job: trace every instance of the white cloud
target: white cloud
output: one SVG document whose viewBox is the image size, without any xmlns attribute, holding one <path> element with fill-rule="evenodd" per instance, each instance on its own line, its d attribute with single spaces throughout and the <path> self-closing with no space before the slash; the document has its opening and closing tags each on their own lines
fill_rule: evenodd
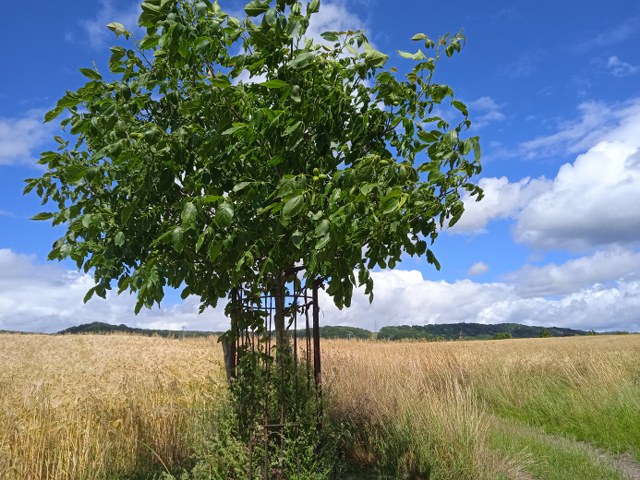
<svg viewBox="0 0 640 480">
<path fill-rule="evenodd" d="M 89 288 L 93 287 L 93 281 L 90 276 L 66 269 L 57 263 L 39 264 L 33 256 L 19 254 L 7 249 L 0 249 L 0 330 L 15 330 L 53 332 L 75 325 L 97 321 L 115 324 L 124 323 L 132 327 L 181 329 L 222 330 L 227 328 L 228 322 L 223 312 L 223 304 L 198 316 L 198 299 L 189 297 L 184 303 L 160 309 L 144 310 L 136 317 L 133 313 L 135 298 L 130 295 L 108 295 L 107 301 L 96 297 L 83 305 L 83 298 Z"/>
<path fill-rule="evenodd" d="M 513 273 L 508 276 L 510 283 L 514 284 L 519 295 L 525 298 L 562 295 L 577 292 L 583 289 L 605 284 L 612 281 L 628 281 L 640 279 L 640 253 L 632 250 L 616 247 L 613 247 L 598 251 L 591 255 L 570 260 L 560 265 L 552 263 L 539 267 L 528 265 Z"/>
<path fill-rule="evenodd" d="M 80 24 L 88 37 L 91 48 L 98 48 L 104 46 L 110 39 L 114 38 L 113 33 L 106 28 L 106 25 L 115 21 L 122 23 L 128 31 L 133 31 L 137 28 L 139 15 L 141 11 L 139 1 L 129 1 L 128 5 L 121 7 L 116 7 L 114 0 L 100 0 L 100 8 L 93 18 L 81 21 Z"/>
<path fill-rule="evenodd" d="M 489 271 L 489 267 L 486 263 L 482 262 L 476 262 L 469 268 L 468 273 L 467 271 L 468 276 L 474 276 L 483 274 Z"/>
<path fill-rule="evenodd" d="M 371 329 L 387 325 L 466 322 L 494 323 L 515 322 L 536 325 L 552 325 L 588 329 L 609 330 L 613 329 L 640 330 L 640 282 L 636 276 L 625 276 L 622 264 L 627 260 L 631 269 L 638 261 L 639 254 L 614 250 L 608 257 L 604 254 L 568 262 L 564 265 L 519 271 L 509 282 L 480 283 L 464 280 L 451 283 L 425 280 L 420 272 L 399 270 L 374 272 L 375 298 L 371 306 L 361 289 L 355 292 L 351 308 L 339 311 L 325 293 L 321 292 L 322 324 L 358 326 Z M 65 269 L 59 264 L 39 264 L 33 256 L 21 255 L 6 249 L 0 249 L 0 329 L 31 331 L 54 332 L 77 324 L 100 321 L 116 324 L 124 323 L 132 327 L 211 330 L 224 330 L 229 326 L 221 305 L 198 316 L 198 300 L 192 296 L 182 303 L 143 311 L 137 316 L 133 315 L 134 297 L 127 295 L 109 295 L 107 300 L 93 299 L 84 305 L 81 299 L 93 283 L 89 276 Z M 555 270 L 548 278 L 556 287 L 552 293 L 567 292 L 557 298 L 548 299 L 541 296 L 547 291 L 534 292 L 544 281 L 545 275 Z M 592 266 L 599 274 L 582 274 L 580 283 L 570 279 L 571 272 L 588 271 Z M 615 279 L 614 284 L 603 286 L 601 279 Z M 512 281 L 520 281 L 526 288 L 519 288 Z M 607 269 L 607 261 L 615 265 Z"/>
<path fill-rule="evenodd" d="M 334 2 L 323 2 L 319 11 L 311 17 L 310 25 L 307 31 L 307 36 L 312 38 L 316 41 L 322 41 L 320 34 L 329 31 L 365 30 L 365 26 L 364 22 L 359 16 L 348 9 L 348 2 L 344 1 L 336 1 Z"/>
<path fill-rule="evenodd" d="M 473 126 L 478 129 L 486 126 L 491 123 L 502 121 L 507 117 L 501 111 L 505 104 L 499 104 L 495 102 L 495 100 L 488 96 L 484 96 L 472 101 L 466 103 L 472 113 L 473 122 Z"/>
<path fill-rule="evenodd" d="M 580 115 L 579 119 L 561 124 L 557 132 L 550 135 L 538 137 L 532 140 L 524 142 L 520 145 L 519 153 L 530 159 L 567 153 L 574 153 L 594 144 L 594 136 L 600 135 L 601 130 L 611 119 L 613 112 L 605 104 L 596 102 L 584 102 L 577 107 Z"/>
<path fill-rule="evenodd" d="M 640 72 L 640 66 L 628 63 L 621 60 L 616 56 L 610 56 L 607 61 L 606 65 L 612 75 L 619 78 L 634 75 Z"/>
<path fill-rule="evenodd" d="M 497 219 L 512 218 L 516 220 L 513 232 L 515 240 L 542 249 L 564 249 L 578 251 L 604 245 L 635 245 L 639 243 L 640 219 L 640 175 L 640 100 L 636 99 L 622 105 L 586 104 L 581 105 L 581 119 L 566 124 L 558 133 L 524 144 L 530 153 L 569 152 L 581 151 L 574 162 L 563 164 L 554 178 L 523 179 L 512 183 L 505 177 L 480 179 L 479 184 L 485 191 L 485 197 L 480 203 L 466 198 L 464 215 L 450 232 L 455 233 L 475 233 L 484 231 L 488 222 Z"/>
<path fill-rule="evenodd" d="M 54 125 L 49 123 L 47 124 L 43 123 L 43 112 L 39 110 L 31 110 L 21 117 L 11 118 L 4 118 L 0 117 L 0 166 L 4 165 L 23 164 L 32 164 L 37 153 L 36 150 L 41 147 L 45 142 L 51 138 Z"/>
<path fill-rule="evenodd" d="M 321 299 L 324 323 L 336 325 L 354 325 L 370 329 L 387 325 L 420 325 L 434 323 L 446 323 L 467 322 L 490 323 L 517 322 L 530 325 L 555 326 L 584 329 L 639 331 L 640 327 L 640 281 L 619 281 L 615 285 L 607 287 L 597 284 L 577 290 L 555 299 L 522 296 L 513 284 L 504 282 L 480 283 L 464 280 L 451 283 L 424 280 L 420 272 L 395 270 L 373 273 L 375 298 L 371 306 L 361 290 L 355 292 L 351 308 L 340 311 L 333 305 L 327 295 L 323 293 Z"/>
<path fill-rule="evenodd" d="M 483 233 L 488 222 L 499 219 L 514 218 L 531 200 L 549 188 L 550 181 L 544 178 L 535 179 L 525 178 L 512 184 L 506 177 L 496 178 L 491 177 L 479 179 L 478 185 L 484 190 L 485 197 L 478 203 L 474 198 L 464 197 L 465 211 L 459 222 L 447 231 L 454 233 Z"/>
<path fill-rule="evenodd" d="M 636 244 L 640 239 L 640 210 L 636 207 L 640 202 L 640 148 L 629 143 L 612 141 L 600 143 L 584 154 L 579 156 L 573 164 L 566 164 L 561 167 L 550 189 L 533 199 L 520 213 L 514 231 L 515 240 L 541 248 L 561 248 L 573 250 L 583 250 L 597 245 L 618 244 Z M 640 129 L 640 117 L 638 117 L 638 126 Z M 640 138 L 632 139 L 638 142 Z"/>
</svg>

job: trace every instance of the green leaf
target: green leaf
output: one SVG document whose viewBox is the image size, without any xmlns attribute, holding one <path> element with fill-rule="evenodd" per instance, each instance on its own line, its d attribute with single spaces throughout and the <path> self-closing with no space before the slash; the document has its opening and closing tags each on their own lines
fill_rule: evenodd
<svg viewBox="0 0 640 480">
<path fill-rule="evenodd" d="M 320 0 L 313 0 L 308 4 L 307 11 L 307 15 L 318 12 L 320 8 Z"/>
<path fill-rule="evenodd" d="M 41 212 L 30 218 L 32 219 L 31 220 L 41 221 L 50 219 L 54 217 L 54 213 L 48 212 Z"/>
<path fill-rule="evenodd" d="M 296 230 L 291 236 L 291 241 L 294 246 L 298 249 L 301 247 L 304 239 L 304 235 L 300 230 Z"/>
<path fill-rule="evenodd" d="M 268 165 L 271 166 L 276 166 L 280 164 L 284 161 L 282 157 L 280 156 L 274 156 L 276 157 L 272 157 L 268 162 Z"/>
<path fill-rule="evenodd" d="M 264 16 L 264 21 L 267 25 L 271 27 L 275 26 L 275 25 L 277 21 L 277 13 L 275 8 L 269 8 L 266 12 Z"/>
<path fill-rule="evenodd" d="M 94 294 L 96 290 L 96 287 L 93 287 L 88 290 L 83 299 L 83 303 L 85 303 L 85 304 L 91 299 Z"/>
<path fill-rule="evenodd" d="M 426 58 L 426 55 L 419 49 L 416 53 L 412 53 L 398 50 L 398 54 L 399 53 L 401 57 L 416 60 L 421 60 Z"/>
<path fill-rule="evenodd" d="M 331 238 L 329 234 L 327 234 L 322 237 L 316 242 L 315 249 L 318 251 L 323 249 L 329 242 Z"/>
<path fill-rule="evenodd" d="M 233 192 L 238 192 L 242 190 L 253 183 L 255 182 L 241 182 L 237 184 L 236 184 L 233 189 Z"/>
<path fill-rule="evenodd" d="M 204 16 L 206 15 L 208 11 L 208 4 L 202 1 L 200 1 L 195 4 L 195 8 L 199 16 Z"/>
<path fill-rule="evenodd" d="M 440 138 L 441 134 L 441 132 L 437 130 L 428 131 L 420 130 L 417 133 L 418 136 L 423 142 L 428 143 L 432 143 L 436 141 Z"/>
<path fill-rule="evenodd" d="M 211 262 L 215 261 L 219 256 L 222 251 L 223 247 L 223 242 L 218 240 L 214 241 L 213 241 L 209 244 L 208 253 L 208 255 Z"/>
<path fill-rule="evenodd" d="M 120 217 L 122 223 L 124 224 L 128 223 L 129 220 L 133 212 L 133 207 L 131 204 L 127 204 L 129 205 L 124 206 L 121 212 Z"/>
<path fill-rule="evenodd" d="M 171 236 L 171 241 L 174 249 L 179 253 L 183 251 L 184 247 L 183 239 L 184 233 L 183 229 L 178 226 L 172 231 Z"/>
<path fill-rule="evenodd" d="M 245 5 L 244 10 L 249 17 L 254 17 L 266 12 L 269 8 L 269 4 L 262 2 L 258 0 L 254 0 Z"/>
<path fill-rule="evenodd" d="M 402 193 L 399 189 L 392 189 L 381 201 L 382 214 L 388 214 L 393 212 L 402 206 L 403 202 L 404 204 Z"/>
<path fill-rule="evenodd" d="M 196 51 L 200 54 L 205 54 L 211 45 L 211 39 L 210 37 L 202 36 L 204 37 L 200 37 L 195 40 L 194 44 Z"/>
<path fill-rule="evenodd" d="M 233 126 L 222 132 L 221 135 L 231 135 L 238 131 L 245 129 L 249 126 L 248 125 L 244 123 L 234 123 Z"/>
<path fill-rule="evenodd" d="M 207 236 L 207 231 L 205 231 L 199 236 L 195 246 L 195 251 L 196 253 L 199 252 Z"/>
<path fill-rule="evenodd" d="M 286 201 L 283 207 L 282 212 L 283 220 L 287 221 L 299 214 L 303 208 L 305 204 L 305 199 L 303 194 L 292 197 Z"/>
<path fill-rule="evenodd" d="M 53 120 L 60 115 L 64 109 L 59 107 L 57 107 L 45 113 L 44 119 L 45 123 Z"/>
<path fill-rule="evenodd" d="M 119 36 L 124 35 L 128 37 L 129 33 L 123 24 L 118 22 L 112 22 L 108 24 L 105 26 L 117 35 L 115 36 Z"/>
<path fill-rule="evenodd" d="M 290 85 L 286 82 L 282 80 L 277 79 L 273 79 L 273 80 L 266 81 L 260 84 L 261 85 L 267 88 L 274 89 L 282 88 L 287 86 Z"/>
<path fill-rule="evenodd" d="M 388 55 L 382 53 L 376 50 L 368 43 L 364 43 L 365 59 L 367 64 L 374 68 L 378 68 L 383 67 L 388 59 Z"/>
<path fill-rule="evenodd" d="M 114 238 L 114 244 L 119 247 L 123 246 L 125 242 L 125 236 L 123 232 L 118 232 Z"/>
<path fill-rule="evenodd" d="M 441 269 L 441 265 L 433 253 L 429 248 L 426 252 L 427 256 L 427 261 L 431 264 L 433 264 L 438 271 Z"/>
<path fill-rule="evenodd" d="M 229 227 L 232 223 L 234 212 L 232 205 L 229 202 L 225 201 L 217 208 L 215 216 L 214 221 L 219 227 L 224 228 Z"/>
<path fill-rule="evenodd" d="M 313 52 L 304 52 L 299 54 L 293 59 L 288 63 L 288 66 L 294 69 L 303 69 L 308 66 L 313 62 L 314 56 Z"/>
<path fill-rule="evenodd" d="M 194 222 L 196 217 L 197 211 L 195 204 L 191 202 L 187 202 L 184 206 L 181 215 L 181 219 L 183 223 L 188 226 L 192 225 Z"/>
<path fill-rule="evenodd" d="M 92 80 L 102 80 L 102 77 L 96 70 L 88 68 L 80 68 L 79 71 L 86 77 Z"/>
<path fill-rule="evenodd" d="M 468 110 L 465 104 L 457 100 L 452 100 L 452 105 L 461 112 L 464 116 L 468 116 Z"/>
<path fill-rule="evenodd" d="M 289 39 L 295 39 L 299 37 L 302 31 L 302 24 L 299 19 L 293 18 L 289 20 L 287 27 L 287 34 Z"/>
<path fill-rule="evenodd" d="M 423 33 L 419 33 L 412 36 L 411 40 L 414 41 L 418 41 L 426 39 L 428 39 L 428 36 Z"/>
<path fill-rule="evenodd" d="M 302 125 L 302 121 L 298 121 L 288 127 L 283 133 L 283 136 L 288 136 L 296 130 Z"/>
<path fill-rule="evenodd" d="M 339 37 L 337 33 L 337 32 L 328 31 L 321 34 L 322 38 L 329 42 L 335 42 L 339 41 Z"/>
<path fill-rule="evenodd" d="M 77 164 L 72 164 L 67 167 L 63 172 L 63 176 L 66 181 L 70 183 L 75 183 L 82 179 L 86 174 L 87 170 L 85 166 Z"/>
<path fill-rule="evenodd" d="M 216 74 L 210 78 L 211 85 L 215 87 L 222 88 L 226 88 L 232 86 L 231 82 L 227 76 L 220 74 Z"/>
<path fill-rule="evenodd" d="M 316 237 L 321 237 L 325 235 L 329 230 L 330 223 L 328 219 L 323 219 L 316 227 L 314 233 Z"/>
</svg>

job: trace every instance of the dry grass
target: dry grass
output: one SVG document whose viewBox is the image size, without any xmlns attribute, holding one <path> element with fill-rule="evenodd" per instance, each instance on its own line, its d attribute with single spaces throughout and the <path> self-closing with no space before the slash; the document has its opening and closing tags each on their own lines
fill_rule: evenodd
<svg viewBox="0 0 640 480">
<path fill-rule="evenodd" d="M 640 423 L 640 335 L 433 343 L 416 342 L 326 341 L 323 348 L 324 376 L 331 415 L 351 427 L 346 429 L 349 458 L 364 467 L 374 466 L 408 478 L 457 479 L 532 478 L 526 473 L 553 468 L 562 479 L 562 463 L 577 456 L 568 454 L 545 467 L 538 451 L 554 453 L 554 448 L 529 443 L 529 437 L 543 443 L 544 432 L 576 438 L 612 451 L 640 452 L 640 433 L 627 426 Z M 226 392 L 221 349 L 215 339 L 168 339 L 131 336 L 74 336 L 0 335 L 0 478 L 4 480 L 149 478 L 150 474 L 182 464 L 190 454 L 201 423 L 201 412 L 215 406 Z M 540 429 L 541 434 L 521 435 L 517 443 L 501 445 L 495 442 L 509 442 L 496 434 L 498 416 L 503 426 L 524 423 Z M 590 471 L 588 457 L 566 471 Z"/>
<path fill-rule="evenodd" d="M 121 335 L 99 336 L 70 336 L 0 335 L 0 478 L 9 480 L 133 478 L 142 471 L 158 470 L 181 463 L 190 454 L 189 437 L 196 410 L 214 402 L 224 386 L 221 363 L 221 351 L 215 339 L 196 339 L 174 340 Z"/>
<path fill-rule="evenodd" d="M 525 472 L 535 460 L 526 450 L 513 457 L 492 447 L 490 437 L 494 413 L 544 427 L 557 416 L 566 416 L 573 410 L 574 418 L 592 423 L 583 425 L 583 430 L 595 436 L 599 420 L 603 429 L 610 429 L 595 406 L 617 403 L 629 409 L 619 419 L 609 418 L 610 422 L 620 421 L 620 426 L 639 415 L 640 335 L 515 340 L 433 343 L 413 342 L 393 343 L 341 341 L 329 341 L 324 344 L 324 377 L 330 389 L 332 413 L 337 417 L 357 425 L 361 434 L 350 442 L 350 456 L 364 466 L 379 464 L 381 457 L 389 457 L 383 463 L 397 471 L 418 472 L 431 469 L 432 478 L 462 479 L 479 478 L 526 478 Z M 634 437 L 625 432 L 626 450 L 633 449 Z M 553 433 L 575 435 L 566 425 L 558 430 Z M 591 418 L 580 417 L 580 412 L 596 412 Z M 547 409 L 552 418 L 530 418 L 536 415 L 542 416 Z"/>
</svg>

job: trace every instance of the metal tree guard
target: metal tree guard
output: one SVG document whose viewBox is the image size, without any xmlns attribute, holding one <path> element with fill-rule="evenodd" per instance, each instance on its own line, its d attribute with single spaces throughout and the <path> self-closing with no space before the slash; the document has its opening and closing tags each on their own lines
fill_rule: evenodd
<svg viewBox="0 0 640 480">
<path fill-rule="evenodd" d="M 231 334 L 223 342 L 227 378 L 236 394 L 239 429 L 248 445 L 249 462 L 248 479 L 261 478 L 265 480 L 285 478 L 300 467 L 285 461 L 286 451 L 290 442 L 297 438 L 301 428 L 309 428 L 310 419 L 318 433 L 322 425 L 321 369 L 318 291 L 323 282 L 317 280 L 303 285 L 296 279 L 283 288 L 283 282 L 276 282 L 277 287 L 262 286 L 258 289 L 245 287 L 232 290 L 228 311 L 231 318 Z M 261 466 L 256 465 L 259 456 Z"/>
</svg>

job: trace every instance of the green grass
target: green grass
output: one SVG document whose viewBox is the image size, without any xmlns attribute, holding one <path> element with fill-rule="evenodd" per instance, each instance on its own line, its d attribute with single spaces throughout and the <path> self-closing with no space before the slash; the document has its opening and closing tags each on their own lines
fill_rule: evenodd
<svg viewBox="0 0 640 480">
<path fill-rule="evenodd" d="M 526 458 L 528 465 L 525 470 L 536 479 L 555 480 L 579 479 L 584 480 L 625 480 L 625 476 L 595 450 L 587 445 L 563 438 L 549 436 L 537 428 L 516 425 L 505 421 L 496 420 L 489 436 L 492 447 L 504 454 L 519 458 Z"/>
<path fill-rule="evenodd" d="M 632 385 L 623 385 L 618 388 L 595 388 L 583 389 L 563 382 L 558 379 L 538 378 L 530 381 L 536 384 L 535 390 L 529 387 L 511 389 L 507 394 L 484 394 L 483 397 L 491 411 L 498 416 L 541 428 L 546 433 L 567 437 L 586 442 L 615 453 L 629 452 L 636 460 L 640 460 L 640 428 L 629 428 L 633 425 L 640 425 L 640 387 Z"/>
</svg>

